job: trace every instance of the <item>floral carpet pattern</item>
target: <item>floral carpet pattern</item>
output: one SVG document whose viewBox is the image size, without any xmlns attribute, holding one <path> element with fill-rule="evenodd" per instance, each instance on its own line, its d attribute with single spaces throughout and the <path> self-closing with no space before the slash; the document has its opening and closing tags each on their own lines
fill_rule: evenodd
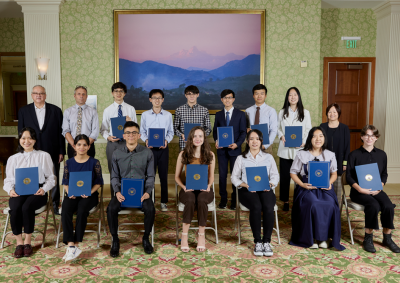
<svg viewBox="0 0 400 283">
<path fill-rule="evenodd" d="M 252 256 L 253 243 L 251 231 L 246 229 L 242 236 L 242 244 L 238 245 L 237 233 L 234 229 L 235 212 L 227 209 L 217 211 L 219 244 L 215 244 L 215 234 L 211 231 L 206 231 L 207 251 L 200 253 L 195 251 L 196 244 L 193 231 L 190 232 L 190 253 L 184 253 L 175 245 L 176 237 L 175 227 L 176 221 L 173 199 L 169 203 L 169 212 L 159 211 L 160 201 L 156 199 L 155 244 L 155 252 L 150 255 L 145 254 L 141 245 L 141 232 L 121 233 L 120 237 L 121 245 L 120 256 L 114 259 L 109 256 L 111 240 L 107 227 L 107 234 L 102 230 L 99 249 L 97 246 L 97 238 L 95 233 L 87 233 L 80 247 L 83 251 L 79 258 L 66 265 L 62 260 L 66 250 L 64 243 L 56 250 L 56 235 L 53 227 L 49 226 L 45 247 L 41 249 L 42 234 L 34 234 L 34 253 L 32 257 L 16 259 L 12 256 L 16 242 L 11 234 L 6 237 L 5 247 L 0 252 L 0 282 L 183 282 L 329 282 L 400 282 L 400 256 L 381 246 L 382 236 L 381 231 L 375 232 L 375 246 L 378 251 L 374 254 L 363 251 L 361 244 L 364 235 L 363 222 L 359 223 L 355 232 L 355 244 L 351 245 L 345 210 L 342 214 L 342 243 L 347 249 L 339 253 L 334 248 L 313 250 L 290 246 L 288 242 L 291 234 L 291 212 L 278 211 L 281 241 L 278 246 L 276 232 L 272 236 L 272 244 L 274 248 L 274 255 L 270 258 Z M 120 216 L 120 222 L 140 222 L 144 216 L 138 215 Z M 351 219 L 363 219 L 363 212 L 350 210 Z M 8 197 L 0 197 L 0 206 L 2 210 L 8 206 Z M 0 214 L 0 230 L 4 230 L 6 215 Z M 396 229 L 392 234 L 396 243 L 400 243 L 400 233 Z M 395 211 L 395 226 L 400 226 L 399 209 Z M 400 208 L 400 196 L 391 196 L 392 201 Z M 36 223 L 44 223 L 45 213 L 36 217 Z M 248 215 L 244 212 L 241 219 L 247 219 Z M 57 226 L 61 216 L 56 216 Z M 105 208 L 110 200 L 105 199 Z M 248 221 L 242 221 L 243 225 L 248 225 Z M 95 219 L 90 216 L 89 221 Z M 283 204 L 278 202 L 280 208 Z"/>
</svg>

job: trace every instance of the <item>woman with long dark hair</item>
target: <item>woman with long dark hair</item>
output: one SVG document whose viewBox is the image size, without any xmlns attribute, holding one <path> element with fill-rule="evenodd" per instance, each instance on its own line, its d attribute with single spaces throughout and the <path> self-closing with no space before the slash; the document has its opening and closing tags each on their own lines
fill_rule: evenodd
<svg viewBox="0 0 400 283">
<path fill-rule="evenodd" d="M 17 245 L 14 254 L 16 258 L 32 256 L 33 250 L 31 244 L 31 237 L 34 230 L 35 222 L 35 210 L 36 210 L 46 205 L 48 197 L 46 193 L 55 186 L 56 178 L 53 172 L 53 163 L 50 155 L 46 152 L 38 150 L 37 143 L 36 133 L 31 127 L 25 127 L 20 132 L 18 137 L 19 143 L 17 151 L 19 152 L 11 156 L 7 161 L 6 176 L 3 189 L 9 194 L 10 219 L 12 231 L 17 240 Z M 29 168 L 31 167 L 38 167 L 39 179 L 39 190 L 33 195 L 18 195 L 15 191 L 15 170 L 19 168 Z M 25 240 L 22 239 L 22 228 L 24 226 Z"/>
<path fill-rule="evenodd" d="M 340 215 L 337 197 L 332 188 L 332 183 L 337 179 L 337 165 L 334 153 L 326 149 L 327 145 L 326 135 L 324 131 L 321 127 L 313 127 L 309 133 L 303 150 L 298 152 L 293 162 L 290 172 L 291 177 L 297 185 L 295 189 L 292 213 L 292 234 L 290 244 L 297 246 L 309 248 L 328 248 L 328 240 L 332 238 L 332 246 L 339 250 L 346 249 L 340 244 L 341 228 Z M 308 161 L 330 161 L 330 179 L 328 188 L 317 188 L 310 184 L 308 178 Z M 299 178 L 298 174 L 302 177 Z"/>
<path fill-rule="evenodd" d="M 215 157 L 207 140 L 204 129 L 200 126 L 196 126 L 191 130 L 184 150 L 180 152 L 176 165 L 175 180 L 181 188 L 179 195 L 179 201 L 185 205 L 183 213 L 183 224 L 181 242 L 181 250 L 184 252 L 189 252 L 188 239 L 188 233 L 195 209 L 197 203 L 197 209 L 199 228 L 197 235 L 198 241 L 197 251 L 202 252 L 206 250 L 205 245 L 205 229 L 208 212 L 208 204 L 212 202 L 214 198 L 213 190 L 211 187 L 214 181 Z M 198 192 L 186 187 L 186 166 L 189 164 L 201 164 L 208 165 L 208 186 Z M 185 167 L 184 171 L 181 170 Z"/>
<path fill-rule="evenodd" d="M 283 211 L 289 211 L 289 205 L 290 175 L 290 168 L 297 153 L 304 145 L 308 135 L 309 130 L 312 128 L 310 114 L 308 110 L 304 109 L 301 97 L 300 92 L 296 87 L 292 87 L 287 90 L 283 106 L 278 115 L 278 135 L 280 140 L 277 154 L 280 159 L 279 166 L 280 164 L 280 200 L 284 202 Z M 298 147 L 285 147 L 285 126 L 302 126 L 302 144 Z"/>
<path fill-rule="evenodd" d="M 249 220 L 255 243 L 254 251 L 254 255 L 259 256 L 272 256 L 273 252 L 270 244 L 274 223 L 274 208 L 276 201 L 274 190 L 278 183 L 279 179 L 279 175 L 275 161 L 272 155 L 262 150 L 263 138 L 261 131 L 255 129 L 248 132 L 246 139 L 246 147 L 244 152 L 236 160 L 231 177 L 231 181 L 238 189 L 238 198 L 239 202 L 250 210 Z M 266 166 L 268 174 L 270 186 L 262 191 L 249 191 L 249 187 L 246 172 L 246 167 L 257 167 L 259 166 Z M 263 222 L 264 234 L 261 240 L 261 213 L 263 213 Z"/>
</svg>

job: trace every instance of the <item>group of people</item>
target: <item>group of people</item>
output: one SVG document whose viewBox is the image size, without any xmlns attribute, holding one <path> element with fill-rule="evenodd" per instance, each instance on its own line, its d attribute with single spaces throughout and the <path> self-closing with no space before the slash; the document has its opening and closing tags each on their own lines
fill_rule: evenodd
<svg viewBox="0 0 400 283">
<path fill-rule="evenodd" d="M 158 169 L 161 185 L 161 211 L 168 211 L 168 179 L 169 145 L 174 135 L 178 135 L 180 151 L 175 172 L 175 180 L 181 189 L 179 193 L 179 201 L 184 204 L 181 248 L 182 252 L 189 252 L 188 233 L 196 209 L 198 219 L 197 252 L 206 251 L 205 230 L 209 205 L 214 199 L 213 185 L 216 158 L 207 139 L 212 130 L 217 151 L 219 180 L 220 209 L 226 209 L 229 200 L 227 190 L 228 164 L 231 175 L 232 190 L 230 208 L 236 210 L 236 199 L 250 210 L 249 220 L 254 239 L 254 255 L 259 256 L 272 256 L 271 237 L 274 223 L 275 189 L 280 182 L 280 199 L 283 203 L 283 211 L 290 211 L 289 192 L 291 178 L 296 183 L 292 208 L 292 233 L 290 244 L 307 248 L 327 248 L 331 245 L 340 251 L 345 248 L 340 244 L 341 230 L 341 176 L 346 172 L 347 181 L 351 186 L 350 199 L 365 206 L 365 237 L 363 246 L 366 251 L 375 252 L 372 230 L 379 228 L 377 217 L 380 211 L 384 238 L 383 243 L 392 251 L 398 253 L 400 249 L 391 238 L 395 206 L 384 191 L 373 191 L 359 186 L 355 166 L 377 162 L 383 186 L 387 180 L 387 158 L 385 152 L 373 146 L 379 136 L 379 131 L 372 125 L 366 125 L 361 132 L 363 146 L 350 153 L 350 132 L 348 127 L 339 121 L 341 110 L 336 102 L 326 108 L 328 122 L 312 128 L 310 112 L 304 108 L 299 90 L 295 86 L 288 89 L 282 109 L 277 114 L 275 109 L 266 104 L 267 88 L 262 84 L 255 85 L 252 91 L 255 104 L 244 112 L 234 107 L 235 93 L 228 89 L 221 91 L 221 101 L 225 108 L 215 114 L 215 123 L 212 129 L 208 109 L 198 104 L 199 90 L 196 86 L 188 86 L 185 90 L 186 103 L 176 109 L 174 119 L 171 113 L 163 109 L 164 93 L 159 89 L 154 89 L 148 93 L 152 108 L 142 114 L 140 127 L 137 122 L 135 108 L 123 101 L 128 89 L 122 82 L 116 82 L 110 89 L 115 102 L 105 109 L 100 128 L 97 112 L 86 104 L 88 92 L 86 86 L 76 86 L 74 94 L 76 104 L 62 113 L 61 108 L 45 102 L 46 92 L 43 86 L 34 86 L 31 94 L 34 102 L 20 109 L 18 116 L 19 144 L 18 153 L 10 157 L 7 163 L 4 189 L 11 196 L 9 201 L 12 231 L 17 240 L 14 256 L 18 258 L 32 255 L 31 238 L 35 222 L 34 211 L 47 203 L 48 194 L 51 190 L 55 213 L 60 213 L 64 233 L 63 241 L 68 248 L 63 259 L 67 262 L 77 258 L 81 252 L 78 246 L 82 241 L 90 210 L 98 204 L 98 190 L 103 184 L 101 164 L 95 157 L 95 142 L 100 132 L 107 141 L 106 153 L 111 177 L 112 198 L 107 208 L 107 218 L 112 240 L 110 255 L 117 258 L 120 248 L 118 234 L 118 214 L 125 199 L 121 192 L 121 179 L 144 179 L 144 189 L 141 198 L 145 232 L 142 241 L 144 251 L 149 254 L 153 252 L 153 247 L 149 240 L 155 217 L 155 208 L 151 197 L 154 192 L 155 175 Z M 15 191 L 15 168 L 39 167 L 39 189 L 34 195 L 20 196 Z M 308 161 L 330 161 L 330 185 L 326 188 L 317 188 L 308 182 Z M 69 196 L 68 192 L 70 172 L 92 171 L 92 184 L 91 195 Z M 190 164 L 208 165 L 208 185 L 198 192 L 186 186 L 186 167 Z M 250 192 L 245 168 L 263 166 L 267 168 L 270 186 L 261 191 Z M 302 126 L 302 143 L 300 147 L 285 147 L 285 126 Z M 148 145 L 148 128 L 165 128 L 164 145 L 157 148 Z M 227 147 L 219 147 L 217 129 L 226 126 L 233 127 L 233 143 Z M 57 175 L 65 154 L 65 138 L 68 143 L 67 153 L 68 159 L 65 163 L 62 182 L 66 194 L 60 210 L 60 196 Z M 115 117 L 127 117 L 123 128 L 123 140 L 113 135 L 111 121 Z M 279 138 L 278 152 L 280 173 L 272 155 L 272 146 L 277 134 Z M 264 138 L 263 133 L 250 126 L 268 123 L 268 137 Z M 191 129 L 188 137 L 183 129 L 188 122 L 201 124 Z M 73 223 L 74 213 L 76 217 L 75 230 Z M 22 226 L 26 235 L 22 240 Z M 144 141 L 145 145 L 138 144 L 139 139 Z M 242 153 L 243 142 L 246 147 Z"/>
</svg>

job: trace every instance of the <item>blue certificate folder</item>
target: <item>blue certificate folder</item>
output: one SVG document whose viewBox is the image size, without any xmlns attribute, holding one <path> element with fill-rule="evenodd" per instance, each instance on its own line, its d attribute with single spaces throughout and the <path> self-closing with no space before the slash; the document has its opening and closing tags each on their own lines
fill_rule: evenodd
<svg viewBox="0 0 400 283">
<path fill-rule="evenodd" d="M 189 190 L 206 190 L 208 185 L 208 165 L 189 164 L 188 166 L 187 164 L 186 181 L 186 188 Z"/>
<path fill-rule="evenodd" d="M 89 196 L 91 196 L 92 182 L 92 171 L 83 171 L 79 172 L 70 172 L 69 174 L 69 178 L 68 197 L 73 196 L 78 197 L 82 195 Z"/>
<path fill-rule="evenodd" d="M 285 138 L 286 142 L 285 143 L 285 147 L 300 147 L 302 143 L 302 126 L 286 126 L 285 129 Z"/>
<path fill-rule="evenodd" d="M 189 135 L 189 134 L 192 128 L 196 126 L 201 126 L 201 124 L 199 123 L 185 123 L 184 126 L 184 131 L 185 139 L 187 142 Z"/>
<path fill-rule="evenodd" d="M 149 128 L 148 133 L 148 145 L 154 147 L 160 147 L 165 145 L 165 129 L 163 128 Z"/>
<path fill-rule="evenodd" d="M 28 168 L 19 168 L 15 169 L 15 192 L 19 195 L 32 195 L 36 193 L 39 189 L 39 176 L 38 167 L 32 167 Z"/>
<path fill-rule="evenodd" d="M 309 171 L 308 178 L 308 183 L 315 187 L 320 188 L 329 188 L 330 172 L 330 162 L 328 161 L 309 161 L 308 164 L 308 173 Z"/>
<path fill-rule="evenodd" d="M 143 195 L 144 184 L 144 180 L 142 179 L 129 179 L 125 178 L 121 180 L 121 193 L 125 198 L 125 200 L 121 203 L 121 207 L 137 208 L 141 208 L 142 206 L 141 198 Z"/>
<path fill-rule="evenodd" d="M 383 190 L 382 184 L 380 176 L 379 169 L 377 163 L 374 163 L 370 164 L 355 166 L 357 176 L 359 185 L 362 188 L 367 189 L 371 189 L 372 191 Z"/>
<path fill-rule="evenodd" d="M 218 146 L 221 147 L 227 147 L 232 144 L 234 143 L 233 128 L 234 127 L 231 126 L 227 127 L 217 127 L 218 139 Z"/>
<path fill-rule="evenodd" d="M 263 135 L 263 145 L 265 145 L 269 144 L 269 130 L 268 123 L 264 123 L 266 124 L 251 125 L 251 129 L 256 129 L 261 131 Z"/>
<path fill-rule="evenodd" d="M 249 187 L 248 190 L 251 191 L 259 191 L 270 190 L 270 185 L 268 175 L 267 167 L 265 166 L 258 166 L 256 167 L 246 167 L 247 185 L 248 183 Z"/>
<path fill-rule="evenodd" d="M 114 136 L 120 139 L 123 139 L 123 128 L 126 122 L 126 117 L 125 116 L 121 117 L 111 118 L 111 124 L 113 136 Z"/>
</svg>

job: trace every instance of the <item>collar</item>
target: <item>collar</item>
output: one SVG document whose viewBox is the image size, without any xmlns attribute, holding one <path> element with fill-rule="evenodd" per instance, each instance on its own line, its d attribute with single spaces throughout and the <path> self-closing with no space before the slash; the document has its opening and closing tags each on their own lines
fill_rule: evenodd
<svg viewBox="0 0 400 283">
<path fill-rule="evenodd" d="M 199 104 L 197 102 L 193 107 L 193 108 L 197 108 Z M 192 108 L 187 104 L 189 103 L 184 104 L 188 107 L 186 108 Z"/>
<path fill-rule="evenodd" d="M 82 107 L 82 110 L 85 110 L 88 106 L 89 105 L 85 104 L 81 106 L 80 106 L 76 104 L 74 106 L 78 111 L 79 107 Z"/>
<path fill-rule="evenodd" d="M 257 155 L 256 154 L 256 159 L 257 157 L 261 157 L 265 154 L 264 153 L 261 149 Z M 247 159 L 248 158 L 250 157 L 254 159 L 250 151 L 246 154 Z"/>
<path fill-rule="evenodd" d="M 22 154 L 25 156 L 29 156 L 36 152 L 35 148 L 34 150 L 30 152 L 25 152 L 25 150 Z"/>
<path fill-rule="evenodd" d="M 114 101 L 113 104 L 113 106 L 114 104 L 116 108 L 120 107 L 118 106 L 121 105 L 123 109 L 124 106 L 125 104 L 124 100 L 121 104 L 119 104 Z"/>
<path fill-rule="evenodd" d="M 224 108 L 224 110 L 225 116 L 227 112 L 231 113 L 230 114 L 231 117 L 234 109 L 233 105 L 232 108 L 228 111 Z"/>
<path fill-rule="evenodd" d="M 259 105 L 260 109 L 261 110 L 267 106 L 268 105 L 264 102 L 260 107 Z M 255 104 L 254 106 L 256 110 L 258 106 Z"/>
<path fill-rule="evenodd" d="M 46 103 L 44 104 L 42 108 L 38 108 L 35 103 L 33 103 L 34 105 L 35 110 L 42 110 L 46 108 Z"/>
<path fill-rule="evenodd" d="M 296 113 L 298 109 L 297 107 L 295 111 L 294 112 L 290 106 L 289 107 L 289 111 L 292 113 Z"/>
<path fill-rule="evenodd" d="M 362 146 L 360 146 L 360 150 L 364 153 L 366 153 L 364 152 L 371 153 L 369 152 Z M 372 151 L 370 152 L 376 152 L 376 147 L 374 146 Z"/>
<path fill-rule="evenodd" d="M 160 113 L 157 113 L 157 114 L 154 112 L 153 108 L 149 111 L 151 111 L 151 114 L 156 114 L 157 115 L 158 114 L 163 114 L 164 109 L 161 108 L 161 109 Z"/>
<path fill-rule="evenodd" d="M 132 152 L 130 151 L 129 150 L 127 146 L 126 145 L 121 149 L 126 153 L 135 153 L 139 152 L 143 150 L 144 146 L 143 146 L 138 143 L 136 147 Z"/>
</svg>

